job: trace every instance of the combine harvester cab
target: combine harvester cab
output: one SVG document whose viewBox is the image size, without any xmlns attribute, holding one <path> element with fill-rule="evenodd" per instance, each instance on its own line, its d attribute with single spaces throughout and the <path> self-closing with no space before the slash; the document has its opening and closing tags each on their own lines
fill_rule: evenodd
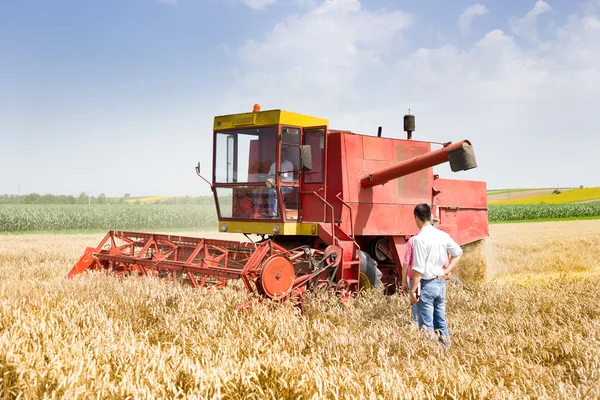
<svg viewBox="0 0 600 400">
<path fill-rule="evenodd" d="M 468 140 L 446 144 L 433 151 L 430 142 L 412 140 L 415 116 L 407 115 L 404 120 L 407 139 L 381 137 L 381 129 L 376 137 L 329 129 L 327 120 L 280 110 L 261 111 L 256 104 L 252 113 L 215 116 L 213 130 L 213 174 L 210 180 L 201 176 L 199 163 L 195 170 L 211 187 L 218 215 L 220 232 L 260 235 L 262 239 L 254 243 L 143 233 L 110 231 L 96 248 L 89 248 L 67 276 L 71 277 L 89 270 L 108 270 L 117 274 L 135 273 L 188 282 L 195 287 L 223 286 L 231 279 L 242 279 L 247 289 L 263 298 L 300 300 L 307 290 L 323 289 L 348 294 L 364 288 L 385 286 L 386 293 L 395 293 L 401 282 L 401 259 L 407 240 L 417 233 L 413 212 L 415 205 L 421 203 L 431 204 L 435 226 L 447 232 L 461 245 L 482 241 L 488 234 L 486 182 L 442 179 L 433 174 L 433 167 L 448 161 L 453 172 L 469 170 L 477 166 L 472 146 Z"/>
</svg>

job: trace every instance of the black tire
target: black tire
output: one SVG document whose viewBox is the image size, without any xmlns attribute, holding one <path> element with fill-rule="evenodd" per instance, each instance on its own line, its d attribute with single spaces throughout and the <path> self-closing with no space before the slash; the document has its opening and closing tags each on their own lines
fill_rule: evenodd
<svg viewBox="0 0 600 400">
<path fill-rule="evenodd" d="M 361 251 L 360 260 L 360 271 L 364 273 L 367 277 L 372 287 L 378 287 L 382 286 L 381 278 L 382 274 L 380 270 L 377 267 L 377 262 L 367 253 Z"/>
</svg>

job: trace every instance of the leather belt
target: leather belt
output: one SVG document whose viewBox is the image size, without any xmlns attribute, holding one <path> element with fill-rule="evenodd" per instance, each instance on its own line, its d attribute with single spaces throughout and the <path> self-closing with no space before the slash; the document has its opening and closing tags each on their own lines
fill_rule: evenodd
<svg viewBox="0 0 600 400">
<path fill-rule="evenodd" d="M 433 278 L 429 279 L 423 279 L 424 281 L 437 280 L 444 280 L 446 279 L 445 275 L 440 275 L 442 276 L 437 276 Z"/>
</svg>

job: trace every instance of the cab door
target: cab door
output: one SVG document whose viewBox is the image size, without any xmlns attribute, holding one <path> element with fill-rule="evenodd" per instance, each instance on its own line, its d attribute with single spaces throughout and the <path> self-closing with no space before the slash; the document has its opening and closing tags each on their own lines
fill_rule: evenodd
<svg viewBox="0 0 600 400">
<path fill-rule="evenodd" d="M 305 165 L 301 174 L 301 194 L 300 199 L 301 205 L 301 220 L 305 222 L 324 222 L 329 219 L 330 211 L 318 196 L 324 199 L 326 195 L 326 148 L 327 126 L 318 126 L 316 127 L 307 127 L 303 128 L 302 146 L 309 146 L 311 155 L 311 165 L 309 170 Z"/>
</svg>

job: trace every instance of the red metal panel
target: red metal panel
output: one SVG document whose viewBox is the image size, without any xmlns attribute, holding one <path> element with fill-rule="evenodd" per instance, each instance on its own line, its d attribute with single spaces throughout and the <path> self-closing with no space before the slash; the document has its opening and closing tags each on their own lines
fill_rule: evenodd
<svg viewBox="0 0 600 400">
<path fill-rule="evenodd" d="M 353 214 L 355 218 L 354 229 L 356 235 L 381 236 L 406 235 L 413 235 L 417 233 L 418 229 L 414 220 L 414 205 L 382 204 L 375 205 L 365 204 L 352 204 Z"/>
<path fill-rule="evenodd" d="M 363 142 L 362 146 L 363 150 L 363 158 L 366 160 L 391 160 L 393 157 L 393 146 L 392 139 L 386 138 L 375 137 L 367 136 L 360 136 Z"/>
<path fill-rule="evenodd" d="M 365 170 L 365 163 L 378 161 L 365 161 L 363 158 L 363 142 L 361 136 L 347 133 L 342 133 L 343 158 L 342 163 L 344 170 L 344 200 L 351 202 L 357 202 L 358 200 L 359 189 L 356 184 L 356 175 L 361 173 L 361 171 Z"/>
<path fill-rule="evenodd" d="M 369 140 L 365 141 L 365 136 L 345 133 L 344 137 L 346 154 L 343 162 L 346 168 L 348 183 L 348 192 L 344 194 L 347 201 L 374 204 L 417 204 L 421 202 L 430 202 L 431 196 L 432 169 L 430 168 L 414 173 L 402 178 L 393 180 L 385 184 L 366 189 L 360 187 L 360 181 L 363 176 L 373 171 L 394 165 L 399 162 L 430 151 L 430 144 L 425 142 L 416 142 L 397 139 L 387 139 L 372 137 L 368 137 Z M 366 153 L 372 157 L 385 155 L 387 159 L 363 159 L 363 143 L 379 147 L 379 151 L 370 150 Z"/>
<path fill-rule="evenodd" d="M 436 179 L 433 184 L 434 189 L 440 192 L 435 198 L 437 203 L 441 206 L 460 207 L 464 208 L 469 207 L 487 208 L 487 190 L 485 182 L 464 180 L 446 179 Z"/>
<path fill-rule="evenodd" d="M 350 190 L 348 184 L 348 177 L 347 162 L 348 150 L 346 146 L 347 136 L 345 132 L 337 131 L 329 131 L 327 138 L 327 187 L 326 198 L 328 202 L 334 206 L 335 212 L 334 211 L 335 219 L 342 220 L 341 228 L 346 232 L 351 233 L 350 221 L 341 215 L 346 207 L 337 199 L 338 193 L 343 200 L 348 201 Z M 362 152 L 361 148 L 354 146 L 352 150 Z M 346 210 L 345 215 L 349 214 Z"/>
<path fill-rule="evenodd" d="M 348 158 L 345 160 L 348 179 L 348 186 L 349 190 L 346 197 L 352 202 L 369 203 L 369 204 L 378 203 L 393 203 L 397 187 L 395 183 L 391 182 L 387 185 L 382 185 L 366 190 L 361 188 L 360 183 L 360 178 L 364 172 L 378 168 L 382 165 L 390 163 L 389 161 L 385 161 L 365 160 L 361 158 Z"/>
<path fill-rule="evenodd" d="M 488 222 L 487 199 L 486 182 L 446 179 L 438 179 L 434 181 L 434 189 L 440 192 L 434 197 L 434 203 L 438 205 L 439 211 L 440 225 L 444 226 L 448 226 L 449 233 L 457 242 L 460 245 L 484 238 L 489 235 Z"/>
<path fill-rule="evenodd" d="M 412 173 L 389 182 L 388 184 L 396 183 L 397 187 L 395 202 L 401 204 L 411 204 L 415 205 L 421 203 L 430 203 L 432 194 L 431 189 L 433 182 L 433 172 L 432 168 L 427 168 L 422 170 Z M 396 161 L 404 161 L 426 153 L 430 151 L 430 145 L 426 143 L 404 141 L 396 144 Z"/>
<path fill-rule="evenodd" d="M 455 241 L 460 245 L 472 242 L 484 238 L 488 236 L 488 219 L 487 212 L 483 210 L 464 209 L 460 210 L 454 210 L 442 209 L 440 212 L 441 223 L 439 227 L 450 234 Z"/>
<path fill-rule="evenodd" d="M 457 212 L 458 218 L 457 226 L 458 232 L 458 242 L 461 244 L 469 243 L 486 237 L 489 235 L 488 218 L 488 214 L 487 210 L 472 210 L 460 210 Z"/>
<path fill-rule="evenodd" d="M 360 184 L 361 178 L 370 172 L 383 168 L 428 152 L 430 148 L 430 144 L 426 142 L 416 142 L 397 139 L 370 137 L 349 133 L 341 133 L 343 149 L 342 153 L 345 178 L 344 200 L 348 202 L 352 209 L 355 235 L 409 235 L 417 232 L 413 214 L 414 206 L 419 203 L 431 203 L 431 188 L 433 181 L 432 169 L 428 168 L 391 181 L 385 184 L 369 188 L 362 188 Z M 342 228 L 349 231 L 350 225 L 343 217 Z M 347 217 L 349 212 L 340 215 Z M 364 146 L 369 146 L 368 151 Z M 336 213 L 336 218 L 341 214 Z"/>
<path fill-rule="evenodd" d="M 449 234 L 452 239 L 456 241 L 460 244 L 460 240 L 457 234 L 457 225 L 455 224 L 445 223 L 447 224 L 439 224 L 435 227 Z M 451 221 L 456 222 L 456 218 L 452 218 L 448 215 L 446 216 L 450 218 L 444 218 L 445 221 Z"/>
</svg>

